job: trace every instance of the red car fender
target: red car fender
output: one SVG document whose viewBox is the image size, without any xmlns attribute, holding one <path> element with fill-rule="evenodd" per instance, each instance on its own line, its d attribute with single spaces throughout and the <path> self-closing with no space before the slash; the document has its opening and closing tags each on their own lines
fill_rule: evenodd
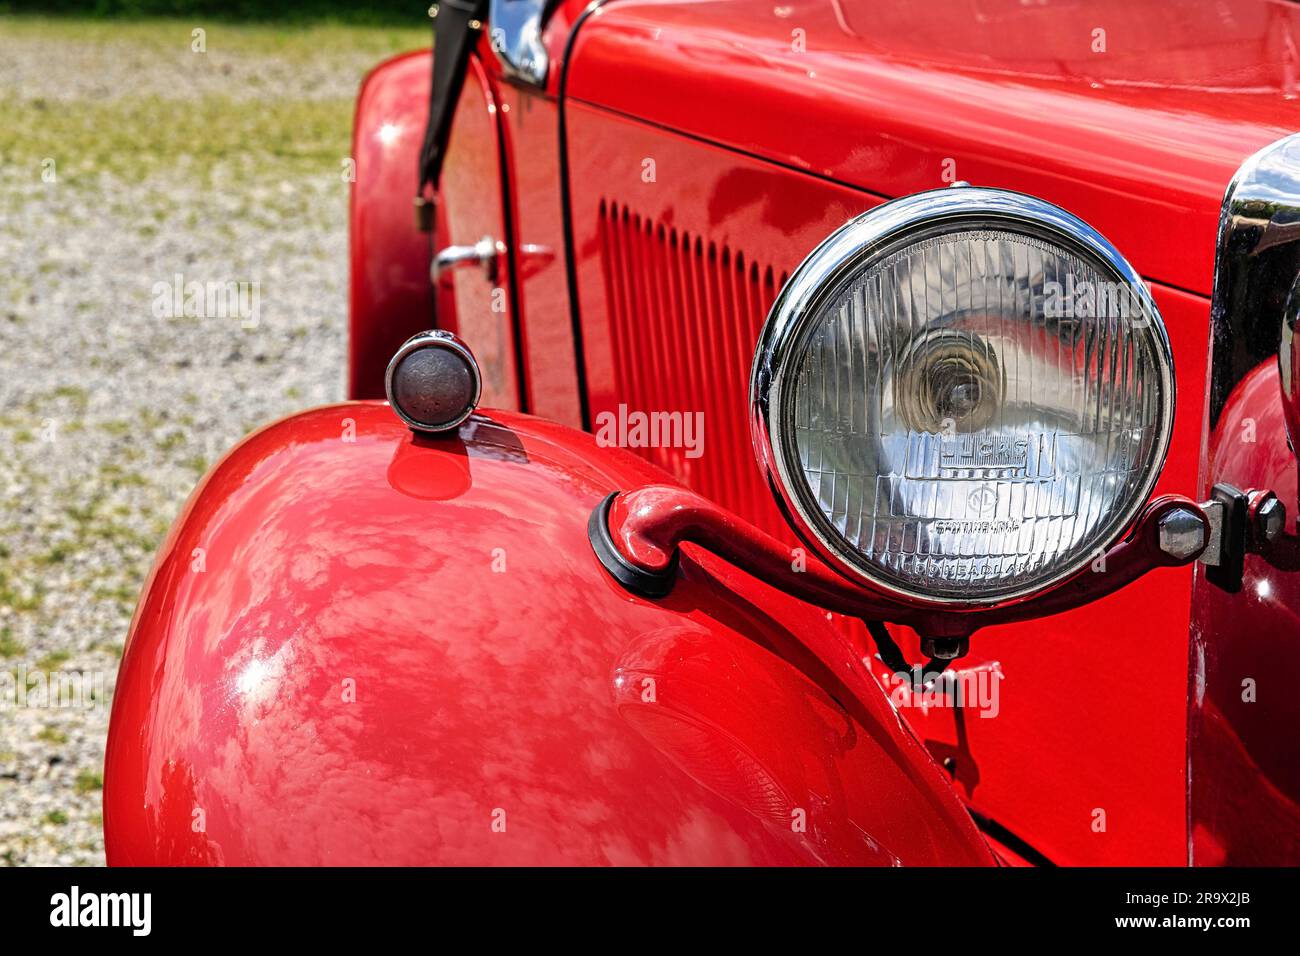
<svg viewBox="0 0 1300 956">
<path fill-rule="evenodd" d="M 245 439 L 203 481 L 164 545 L 131 627 L 115 695 L 107 750 L 104 803 L 107 857 L 110 864 L 989 864 L 994 859 L 936 765 L 907 730 L 852 648 L 819 612 L 694 549 L 685 553 L 673 592 L 654 603 L 631 595 L 608 577 L 590 548 L 586 526 L 593 507 L 612 490 L 671 479 L 627 452 L 598 448 L 592 436 L 526 416 L 496 412 L 473 417 L 455 438 L 416 439 L 382 403 L 351 403 L 296 414 Z"/>
<path fill-rule="evenodd" d="M 367 75 L 359 93 L 354 117 L 349 224 L 349 322 L 348 395 L 353 398 L 382 398 L 385 367 L 399 346 L 410 336 L 433 325 L 433 291 L 429 276 L 431 236 L 416 229 L 413 206 L 420 149 L 428 106 L 428 89 L 433 55 L 426 49 L 403 54 L 385 61 Z M 455 308 L 440 299 L 439 308 Z"/>
</svg>

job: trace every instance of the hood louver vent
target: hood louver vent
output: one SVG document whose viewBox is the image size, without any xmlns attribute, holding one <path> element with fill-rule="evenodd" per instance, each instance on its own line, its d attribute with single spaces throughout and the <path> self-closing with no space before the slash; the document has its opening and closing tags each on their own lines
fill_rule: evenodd
<svg viewBox="0 0 1300 956">
<path fill-rule="evenodd" d="M 628 413 L 679 412 L 703 421 L 703 440 L 699 447 L 635 447 L 631 449 L 676 476 L 688 486 L 736 512 L 783 539 L 792 540 L 754 461 L 748 423 L 748 377 L 759 330 L 787 276 L 752 260 L 741 251 L 641 216 L 620 203 L 602 201 L 599 208 L 601 256 L 614 358 L 615 395 Z"/>
</svg>

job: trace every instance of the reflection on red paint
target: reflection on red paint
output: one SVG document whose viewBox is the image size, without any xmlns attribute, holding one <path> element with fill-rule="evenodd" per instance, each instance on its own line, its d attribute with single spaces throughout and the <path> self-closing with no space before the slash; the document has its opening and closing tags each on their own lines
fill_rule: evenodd
<svg viewBox="0 0 1300 956">
<path fill-rule="evenodd" d="M 104 793 L 107 854 L 112 864 L 593 864 L 989 863 L 993 859 L 937 769 L 821 613 L 704 556 L 683 562 L 683 578 L 660 605 L 633 598 L 606 576 L 586 541 L 587 516 L 609 490 L 669 479 L 637 458 L 563 427 L 508 413 L 483 412 L 462 427 L 459 437 L 416 441 L 386 406 L 362 402 L 303 413 L 248 437 L 205 480 L 166 543 L 133 623 L 114 699 Z M 644 677 L 655 680 L 654 702 L 642 697 Z M 206 551 L 205 570 L 192 570 L 191 554 Z"/>
</svg>

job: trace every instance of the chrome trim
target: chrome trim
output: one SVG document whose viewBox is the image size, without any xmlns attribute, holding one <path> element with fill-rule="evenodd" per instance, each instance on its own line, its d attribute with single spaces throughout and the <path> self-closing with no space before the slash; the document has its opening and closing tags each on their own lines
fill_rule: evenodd
<svg viewBox="0 0 1300 956">
<path fill-rule="evenodd" d="M 1281 139 L 1254 154 L 1242 164 L 1226 190 L 1220 218 L 1211 315 L 1211 367 L 1208 426 L 1213 430 L 1232 391 L 1259 363 L 1277 355 L 1285 395 L 1293 382 L 1289 351 L 1278 346 L 1290 343 L 1300 305 L 1293 297 L 1300 278 L 1300 133 Z"/>
<path fill-rule="evenodd" d="M 406 341 L 393 356 L 385 370 L 385 391 L 388 402 L 395 414 L 414 431 L 423 434 L 438 434 L 456 430 L 478 407 L 482 393 L 482 374 L 476 359 L 469 347 L 456 335 L 446 330 L 436 329 L 418 333 Z M 408 415 L 393 398 L 393 376 L 404 357 L 422 348 L 441 348 L 456 352 L 464 359 L 472 374 L 474 382 L 474 390 L 472 400 L 461 415 L 435 428 Z"/>
<path fill-rule="evenodd" d="M 490 0 L 488 34 L 491 47 L 507 75 L 538 87 L 545 87 L 549 65 L 549 57 L 542 39 L 542 27 L 548 5 L 547 0 Z"/>
<path fill-rule="evenodd" d="M 1161 551 L 1180 561 L 1187 561 L 1206 550 L 1209 532 L 1207 520 L 1189 508 L 1175 508 L 1160 519 L 1158 526 L 1158 544 Z"/>
<path fill-rule="evenodd" d="M 956 189 L 946 187 L 891 201 L 850 221 L 824 240 L 801 264 L 778 295 L 760 335 L 750 377 L 751 430 L 758 462 L 784 514 L 805 543 L 848 578 L 914 604 L 950 608 L 977 608 L 1017 603 L 1052 588 L 1087 565 L 1093 554 L 1085 551 L 1044 581 L 989 601 L 928 595 L 906 590 L 875 576 L 824 529 L 825 517 L 806 508 L 797 489 L 803 479 L 789 468 L 781 422 L 777 418 L 787 377 L 801 354 L 808 327 L 821 306 L 881 254 L 892 249 L 911 232 L 941 226 L 959 230 L 980 222 L 1044 239 L 1098 261 L 1128 286 L 1143 307 L 1156 319 L 1153 330 L 1164 397 L 1155 464 L 1116 525 L 1115 540 L 1128 528 L 1148 499 L 1163 466 L 1171 437 L 1175 400 L 1172 350 L 1162 318 L 1143 280 L 1108 240 L 1086 223 L 1061 208 L 1028 195 L 1003 190 L 966 186 Z"/>
<path fill-rule="evenodd" d="M 1210 499 L 1199 504 L 1207 519 L 1209 534 L 1205 547 L 1198 559 L 1201 564 L 1214 567 L 1220 566 L 1223 562 L 1224 534 L 1224 526 L 1227 519 L 1227 507 L 1224 502 L 1216 499 Z"/>
<path fill-rule="evenodd" d="M 474 245 L 455 245 L 447 247 L 437 252 L 432 261 L 430 269 L 430 280 L 436 284 L 441 276 L 451 271 L 469 265 L 479 265 L 482 269 L 485 279 L 490 283 L 496 283 L 499 272 L 499 262 L 505 251 L 504 244 L 486 234 Z"/>
<path fill-rule="evenodd" d="M 1295 394 L 1295 372 L 1293 365 L 1295 358 L 1295 331 L 1297 323 L 1300 319 L 1300 271 L 1296 279 L 1283 310 L 1280 328 L 1280 341 L 1278 353 L 1280 381 L 1283 395 Z M 1292 436 L 1293 444 L 1300 436 Z M 1298 196 L 1298 205 L 1300 205 L 1300 196 Z"/>
</svg>

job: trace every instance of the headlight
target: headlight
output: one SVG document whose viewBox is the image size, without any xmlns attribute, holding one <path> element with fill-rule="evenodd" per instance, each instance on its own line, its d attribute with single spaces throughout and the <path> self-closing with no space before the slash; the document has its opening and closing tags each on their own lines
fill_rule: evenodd
<svg viewBox="0 0 1300 956">
<path fill-rule="evenodd" d="M 1172 360 L 1164 325 L 1141 279 L 1108 242 L 1086 224 L 1051 204 L 1010 192 L 964 187 L 916 195 L 881 206 L 839 229 L 805 260 L 782 291 L 763 329 L 751 377 L 755 446 L 778 500 L 805 541 L 848 575 L 912 601 L 975 606 L 1011 601 L 1041 591 L 1085 566 L 1122 533 L 1150 494 L 1168 447 L 1174 404 Z"/>
</svg>

